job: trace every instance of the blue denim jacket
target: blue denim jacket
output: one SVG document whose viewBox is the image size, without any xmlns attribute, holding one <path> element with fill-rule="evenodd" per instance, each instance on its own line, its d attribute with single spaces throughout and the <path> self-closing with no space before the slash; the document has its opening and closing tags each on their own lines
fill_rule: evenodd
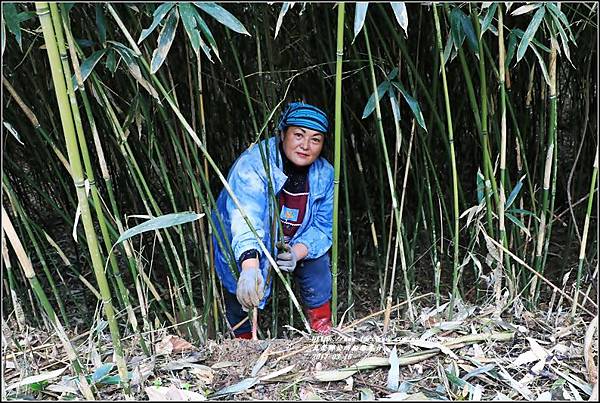
<svg viewBox="0 0 600 403">
<path fill-rule="evenodd" d="M 267 175 L 258 147 L 262 147 L 265 157 L 268 146 L 272 186 L 276 195 L 281 191 L 287 179 L 282 169 L 282 162 L 278 146 L 280 137 L 276 136 L 251 146 L 236 160 L 229 173 L 227 181 L 264 245 L 269 250 L 271 246 L 270 226 L 273 219 L 273 212 L 269 212 Z M 324 255 L 332 246 L 333 188 L 334 171 L 332 165 L 321 156 L 309 168 L 308 178 L 310 186 L 307 208 L 302 224 L 290 242 L 290 246 L 300 242 L 308 248 L 306 259 L 315 259 Z M 260 269 L 265 280 L 270 264 L 262 252 L 258 242 L 226 190 L 222 189 L 217 200 L 217 209 L 221 217 L 226 234 L 224 236 L 214 213 L 213 218 L 225 248 L 231 245 L 239 273 L 240 269 L 239 260 L 244 252 L 253 249 L 259 251 Z M 213 234 L 213 242 L 215 250 L 215 265 L 217 273 L 226 289 L 231 293 L 236 293 L 237 283 L 228 265 L 227 250 L 221 250 Z M 263 308 L 270 294 L 271 286 L 270 282 L 265 287 L 265 293 L 259 307 Z M 270 252 L 275 259 L 276 250 Z M 272 272 L 271 279 L 276 275 Z"/>
</svg>

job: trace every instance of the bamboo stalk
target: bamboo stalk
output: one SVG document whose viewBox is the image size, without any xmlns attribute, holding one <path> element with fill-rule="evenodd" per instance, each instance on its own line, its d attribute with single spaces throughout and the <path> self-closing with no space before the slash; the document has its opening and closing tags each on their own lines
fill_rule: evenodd
<svg viewBox="0 0 600 403">
<path fill-rule="evenodd" d="M 15 231 L 11 221 L 3 206 L 2 207 L 2 228 L 12 247 L 16 254 L 24 273 L 41 304 L 66 351 L 70 364 L 78 378 L 80 388 L 85 398 L 93 400 L 95 399 L 94 395 L 91 390 L 75 349 L 69 340 L 60 321 L 45 294 L 38 280 L 30 260 L 22 244 Z M 40 11 L 38 7 L 38 16 Z"/>
<path fill-rule="evenodd" d="M 454 249 L 453 256 L 453 268 L 452 293 L 448 309 L 448 316 L 450 320 L 452 319 L 455 299 L 458 297 L 458 272 L 459 268 L 458 264 L 459 258 L 459 212 L 458 189 L 458 181 L 456 163 L 456 159 L 454 149 L 454 141 L 451 110 L 445 68 L 441 38 L 441 33 L 436 4 L 434 2 L 433 9 L 436 32 L 436 42 L 441 64 L 442 81 L 444 92 L 448 140 L 450 147 L 450 152 L 452 171 L 453 193 L 454 221 L 453 244 Z M 482 120 L 482 127 L 485 125 Z"/>
<path fill-rule="evenodd" d="M 381 113 L 377 91 L 377 84 L 375 75 L 368 34 L 367 26 L 365 25 L 363 28 L 369 59 L 369 64 L 372 87 L 375 94 L 375 110 L 377 127 L 384 157 L 389 187 L 392 200 L 392 207 L 396 221 L 396 237 L 398 244 L 402 270 L 404 274 L 406 291 L 411 287 L 406 281 L 406 272 L 407 268 L 404 249 L 404 243 L 402 236 L 401 214 L 398 204 L 394 181 L 390 165 L 382 122 Z M 408 301 L 408 312 L 410 320 L 414 320 L 414 314 L 410 295 L 407 291 L 406 297 Z M 391 310 L 391 305 L 392 297 L 391 292 L 388 295 L 386 304 L 387 308 L 387 316 Z M 394 279 L 395 275 L 395 265 L 392 269 L 392 273 L 390 281 L 390 290 L 393 290 Z"/>
<path fill-rule="evenodd" d="M 578 263 L 577 277 L 575 287 L 574 299 L 571 312 L 571 317 L 575 317 L 579 292 L 585 257 L 587 240 L 589 228 L 590 220 L 592 212 L 595 189 L 599 163 L 598 162 L 598 151 L 597 149 L 594 161 L 587 208 L 582 235 L 582 240 L 580 245 L 580 249 Z"/>
<path fill-rule="evenodd" d="M 344 17 L 345 3 L 341 2 L 337 4 L 337 39 L 336 62 L 335 108 L 334 175 L 333 223 L 332 244 L 332 300 L 331 304 L 332 312 L 332 322 L 335 327 L 337 324 L 337 315 L 338 301 L 337 288 L 338 266 L 338 222 L 340 165 L 342 132 L 342 78 L 343 70 L 342 66 L 343 54 L 344 24 Z"/>
<path fill-rule="evenodd" d="M 94 267 L 95 273 L 103 300 L 104 311 L 108 321 L 114 347 L 121 384 L 126 394 L 129 394 L 129 381 L 128 374 L 122 351 L 120 332 L 115 317 L 110 292 L 100 256 L 97 240 L 83 184 L 83 175 L 78 147 L 66 88 L 59 54 L 56 43 L 54 28 L 49 12 L 48 3 L 36 2 L 36 11 L 41 22 L 53 79 L 58 104 L 73 177 L 76 189 L 89 250 Z"/>
</svg>

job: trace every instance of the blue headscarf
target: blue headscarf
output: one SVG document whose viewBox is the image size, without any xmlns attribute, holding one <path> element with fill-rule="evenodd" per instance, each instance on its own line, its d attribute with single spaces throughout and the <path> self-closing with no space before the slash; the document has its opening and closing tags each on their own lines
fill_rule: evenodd
<svg viewBox="0 0 600 403">
<path fill-rule="evenodd" d="M 320 109 L 314 106 L 301 102 L 294 102 L 288 104 L 280 118 L 278 126 L 278 130 L 284 130 L 290 126 L 298 126 L 314 130 L 326 134 L 329 130 L 329 121 L 326 114 Z"/>
</svg>

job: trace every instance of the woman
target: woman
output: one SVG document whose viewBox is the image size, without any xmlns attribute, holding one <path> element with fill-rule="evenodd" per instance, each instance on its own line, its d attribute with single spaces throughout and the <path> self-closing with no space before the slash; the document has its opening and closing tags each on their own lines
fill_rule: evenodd
<svg viewBox="0 0 600 403">
<path fill-rule="evenodd" d="M 271 246 L 271 226 L 274 213 L 269 211 L 269 171 L 273 191 L 277 198 L 285 244 L 277 251 L 277 263 L 280 270 L 292 273 L 300 291 L 300 297 L 312 329 L 320 333 L 328 333 L 331 328 L 331 315 L 330 302 L 332 285 L 329 252 L 332 243 L 333 169 L 330 163 L 320 156 L 326 135 L 329 131 L 329 122 L 325 113 L 317 107 L 301 102 L 289 103 L 280 119 L 278 127 L 279 135 L 250 147 L 236 160 L 229 173 L 228 183 L 266 248 Z M 222 250 L 214 236 L 213 241 L 215 248 L 215 268 L 224 287 L 227 319 L 232 327 L 244 319 L 248 310 L 254 307 L 263 309 L 271 292 L 271 281 L 265 285 L 270 264 L 264 255 L 255 236 L 224 188 L 217 199 L 217 208 L 223 223 L 224 235 L 218 222 L 217 227 L 225 249 L 231 247 L 239 275 L 237 282 L 228 264 L 228 250 Z M 251 339 L 251 324 L 247 321 L 234 331 L 235 337 Z M 276 233 L 276 241 L 282 238 Z"/>
</svg>

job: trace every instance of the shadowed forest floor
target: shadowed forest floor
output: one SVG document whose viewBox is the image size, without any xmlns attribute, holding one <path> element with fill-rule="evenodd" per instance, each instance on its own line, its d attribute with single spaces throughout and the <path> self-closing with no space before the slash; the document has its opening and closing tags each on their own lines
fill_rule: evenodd
<svg viewBox="0 0 600 403">
<path fill-rule="evenodd" d="M 357 400 L 536 400 L 589 400 L 597 379 L 598 340 L 596 323 L 586 314 L 570 320 L 569 305 L 558 296 L 551 311 L 531 313 L 518 301 L 499 319 L 493 319 L 493 307 L 475 307 L 458 302 L 452 320 L 443 319 L 430 294 L 414 302 L 418 316 L 413 322 L 396 318 L 399 311 L 394 310 L 387 334 L 383 335 L 383 313 L 338 326 L 330 336 L 309 336 L 298 330 L 292 339 L 244 340 L 211 340 L 201 347 L 194 346 L 164 328 L 153 335 L 153 356 L 146 357 L 134 337 L 123 337 L 123 345 L 130 373 L 133 397 L 138 400 Z M 7 399 L 81 399 L 63 350 L 56 338 L 38 329 L 30 329 L 19 334 L 3 328 L 3 390 Z M 98 331 L 72 335 L 81 357 L 86 357 L 97 399 L 120 400 L 125 398 L 116 376 L 110 334 L 105 326 Z"/>
</svg>

